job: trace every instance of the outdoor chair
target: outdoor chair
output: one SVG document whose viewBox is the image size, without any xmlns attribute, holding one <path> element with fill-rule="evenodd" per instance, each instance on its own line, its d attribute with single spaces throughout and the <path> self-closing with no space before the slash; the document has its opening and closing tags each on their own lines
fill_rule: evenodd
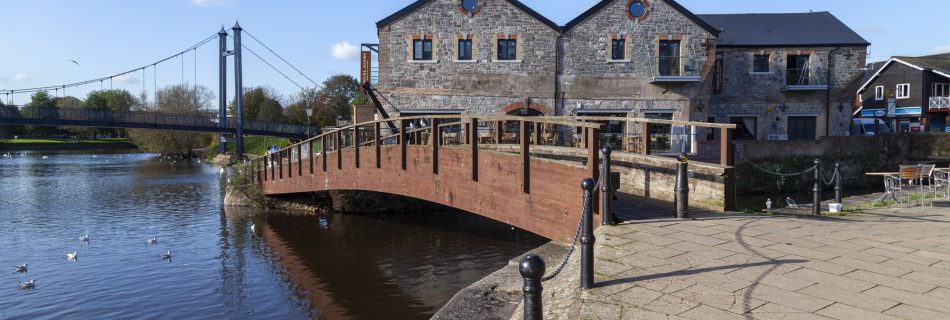
<svg viewBox="0 0 950 320">
<path fill-rule="evenodd" d="M 897 195 L 897 202 L 899 209 L 902 205 L 905 192 L 906 193 L 912 193 L 914 189 L 914 181 L 920 179 L 921 175 L 921 166 L 913 165 L 910 166 L 902 165 L 897 175 L 889 175 L 885 177 L 888 181 L 887 185 L 888 191 Z M 908 198 L 908 205 L 910 205 L 910 198 Z"/>
<path fill-rule="evenodd" d="M 950 199 L 950 168 L 939 171 L 935 171 L 934 176 L 934 189 L 938 191 L 943 190 L 944 197 Z M 936 192 L 935 195 L 936 198 Z"/>
<path fill-rule="evenodd" d="M 920 186 L 922 195 L 921 196 L 922 206 L 924 206 L 926 199 L 929 194 L 933 194 L 933 199 L 931 197 L 930 206 L 933 207 L 933 201 L 936 196 L 935 179 L 934 174 L 936 165 L 920 165 L 921 170 L 920 177 L 918 185 Z M 926 189 L 924 189 L 924 185 L 926 182 Z"/>
</svg>

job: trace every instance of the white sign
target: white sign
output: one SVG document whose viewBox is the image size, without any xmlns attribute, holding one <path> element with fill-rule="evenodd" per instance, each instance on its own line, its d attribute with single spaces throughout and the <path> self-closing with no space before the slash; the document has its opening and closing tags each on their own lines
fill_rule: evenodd
<svg viewBox="0 0 950 320">
<path fill-rule="evenodd" d="M 875 117 L 882 117 L 886 115 L 886 112 L 883 110 L 877 110 L 879 111 L 875 111 L 874 114 Z"/>
</svg>

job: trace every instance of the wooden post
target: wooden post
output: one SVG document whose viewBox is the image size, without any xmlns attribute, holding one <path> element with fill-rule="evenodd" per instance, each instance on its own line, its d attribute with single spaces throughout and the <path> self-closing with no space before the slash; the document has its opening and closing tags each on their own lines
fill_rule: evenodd
<svg viewBox="0 0 950 320">
<path fill-rule="evenodd" d="M 495 143 L 498 145 L 502 144 L 503 140 L 504 131 L 504 127 L 505 121 L 497 121 L 496 124 L 496 139 Z"/>
<path fill-rule="evenodd" d="M 336 151 L 337 155 L 337 166 L 338 170 L 342 170 L 343 169 L 342 164 L 342 153 L 343 149 L 342 136 L 342 130 L 337 130 L 335 136 L 336 139 L 335 146 Z"/>
<path fill-rule="evenodd" d="M 649 122 L 641 122 L 641 128 L 642 144 L 641 149 L 644 155 L 648 155 L 651 153 L 650 146 L 650 141 L 651 137 L 649 127 Z"/>
<path fill-rule="evenodd" d="M 287 150 L 287 159 L 288 169 L 287 174 L 288 178 L 292 178 L 293 176 L 293 146 L 289 146 Z"/>
<path fill-rule="evenodd" d="M 269 162 L 270 158 L 271 157 L 266 157 L 261 159 L 264 161 L 260 161 L 263 163 L 263 181 L 268 181 L 267 170 L 267 166 Z"/>
<path fill-rule="evenodd" d="M 479 149 L 478 122 L 477 118 L 471 118 L 469 124 L 469 129 L 468 134 L 470 142 L 471 163 L 472 171 L 472 181 L 478 182 L 479 178 L 479 171 L 478 173 L 479 161 L 478 157 Z"/>
<path fill-rule="evenodd" d="M 534 144 L 537 145 L 542 145 L 541 141 L 542 131 L 541 133 L 542 126 L 540 122 L 534 122 L 533 131 L 534 129 Z"/>
<path fill-rule="evenodd" d="M 354 151 L 355 163 L 355 168 L 360 168 L 360 142 L 361 144 L 359 137 L 359 127 L 354 127 L 353 136 Z"/>
<path fill-rule="evenodd" d="M 374 128 L 375 162 L 377 169 L 381 168 L 381 150 L 380 127 L 380 122 L 375 122 L 374 124 Z"/>
<path fill-rule="evenodd" d="M 313 175 L 314 173 L 314 155 L 313 144 L 313 140 L 309 140 L 309 146 L 308 150 L 309 156 L 310 174 Z"/>
<path fill-rule="evenodd" d="M 588 145 L 587 147 L 588 151 L 588 164 L 589 177 L 595 179 L 600 176 L 599 139 L 599 128 L 586 128 Z M 592 191 L 591 204 L 598 203 L 598 193 Z M 592 205 L 593 212 L 599 212 L 600 210 L 598 206 Z"/>
<path fill-rule="evenodd" d="M 401 161 L 401 169 L 405 171 L 407 168 L 407 154 L 408 134 L 406 133 L 406 129 L 408 125 L 408 120 L 401 120 L 400 123 L 401 125 L 399 129 L 400 135 Z"/>
<path fill-rule="evenodd" d="M 279 174 L 279 178 L 282 180 L 284 176 L 283 167 L 283 151 L 278 151 L 278 163 L 279 167 L 278 168 Z"/>
<path fill-rule="evenodd" d="M 302 147 L 303 143 L 297 145 L 298 165 L 298 177 L 303 175 L 303 166 Z"/>
<path fill-rule="evenodd" d="M 520 120 L 520 147 L 522 170 L 522 189 L 525 194 L 530 194 L 530 152 L 529 148 L 531 136 L 528 132 L 528 122 L 524 120 Z"/>
<path fill-rule="evenodd" d="M 275 162 L 276 154 L 272 153 L 269 158 L 270 159 L 271 175 L 271 179 L 269 180 L 274 180 L 276 179 L 275 170 L 276 166 Z"/>
<path fill-rule="evenodd" d="M 470 133 L 471 129 L 470 128 L 470 123 L 468 123 L 464 125 L 465 143 L 466 144 L 470 144 L 471 142 L 472 135 Z"/>
<path fill-rule="evenodd" d="M 325 135 L 320 138 L 322 139 L 321 148 L 322 168 L 323 172 L 327 172 L 327 144 L 328 138 L 327 140 L 327 135 Z"/>
<path fill-rule="evenodd" d="M 441 131 L 439 127 L 439 119 L 433 118 L 431 121 L 430 138 L 430 142 L 432 150 L 432 164 L 433 174 L 439 175 L 439 147 L 441 139 Z"/>
<path fill-rule="evenodd" d="M 581 129 L 582 133 L 582 144 L 584 148 L 588 148 L 589 146 L 588 140 L 589 142 L 588 135 L 588 128 L 585 127 Z"/>
<path fill-rule="evenodd" d="M 722 166 L 734 166 L 734 146 L 732 143 L 732 137 L 733 133 L 730 129 L 726 128 L 721 128 L 721 156 L 720 158 Z"/>
</svg>

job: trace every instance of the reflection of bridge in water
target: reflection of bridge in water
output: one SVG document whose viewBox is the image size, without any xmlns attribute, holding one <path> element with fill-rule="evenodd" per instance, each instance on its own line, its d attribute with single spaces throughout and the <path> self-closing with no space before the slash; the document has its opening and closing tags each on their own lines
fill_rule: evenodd
<svg viewBox="0 0 950 320">
<path fill-rule="evenodd" d="M 0 125 L 64 126 L 111 128 L 154 129 L 163 130 L 220 133 L 235 133 L 237 126 L 236 118 L 228 117 L 222 122 L 220 116 L 214 113 L 198 114 L 177 114 L 142 111 L 120 111 L 68 108 L 42 109 L 31 109 L 11 107 L 0 108 Z M 247 120 L 243 120 L 243 130 L 244 134 L 302 139 L 306 138 L 308 133 L 317 131 L 304 125 Z"/>
<path fill-rule="evenodd" d="M 571 243 L 580 220 L 583 197 L 579 182 L 589 177 L 600 177 L 599 160 L 600 133 L 603 124 L 579 119 L 551 117 L 459 116 L 410 117 L 379 120 L 350 126 L 326 133 L 252 162 L 254 179 L 268 196 L 336 190 L 361 190 L 392 194 L 424 200 L 470 212 L 515 226 L 556 241 Z M 732 160 L 730 143 L 723 143 L 722 167 L 712 168 L 722 173 Z M 723 130 L 722 141 L 728 141 L 730 126 L 700 123 L 676 122 L 698 127 L 714 127 Z M 720 186 L 730 183 L 718 175 L 708 175 L 719 188 L 713 192 L 727 192 Z M 627 119 L 641 121 L 645 128 L 650 120 L 669 124 L 675 121 Z M 659 179 L 661 174 L 648 175 L 646 179 Z M 713 193 L 722 202 L 721 193 Z M 392 129 L 381 127 L 392 123 Z"/>
</svg>

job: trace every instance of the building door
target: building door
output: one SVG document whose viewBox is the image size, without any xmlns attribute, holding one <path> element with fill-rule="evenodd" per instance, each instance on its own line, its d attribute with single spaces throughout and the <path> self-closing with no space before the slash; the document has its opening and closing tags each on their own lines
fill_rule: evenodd
<svg viewBox="0 0 950 320">
<path fill-rule="evenodd" d="M 659 42 L 658 63 L 658 71 L 660 76 L 680 76 L 680 40 L 662 40 Z"/>
<path fill-rule="evenodd" d="M 796 117 L 788 117 L 788 123 L 787 134 L 789 140 L 815 140 L 817 136 L 817 117 L 811 116 L 804 117 L 800 116 Z"/>
<path fill-rule="evenodd" d="M 757 140 L 757 117 L 730 117 L 730 123 L 736 125 L 733 135 L 733 140 Z"/>
</svg>

